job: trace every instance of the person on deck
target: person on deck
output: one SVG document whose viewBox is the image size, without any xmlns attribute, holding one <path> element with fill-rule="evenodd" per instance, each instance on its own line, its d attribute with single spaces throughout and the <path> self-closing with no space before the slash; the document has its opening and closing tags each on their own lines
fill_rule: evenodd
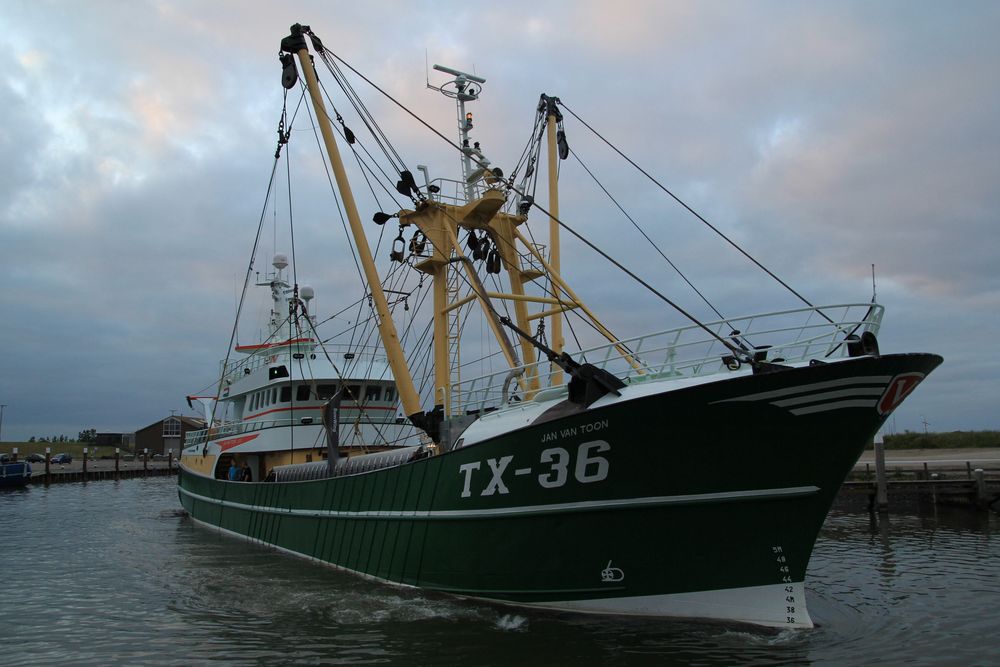
<svg viewBox="0 0 1000 667">
<path fill-rule="evenodd" d="M 252 473 L 248 463 L 245 462 L 242 469 L 241 474 L 240 481 L 245 482 L 252 482 Z"/>
<path fill-rule="evenodd" d="M 238 481 L 240 476 L 240 469 L 237 465 L 234 458 L 228 471 L 228 477 L 229 481 Z"/>
</svg>

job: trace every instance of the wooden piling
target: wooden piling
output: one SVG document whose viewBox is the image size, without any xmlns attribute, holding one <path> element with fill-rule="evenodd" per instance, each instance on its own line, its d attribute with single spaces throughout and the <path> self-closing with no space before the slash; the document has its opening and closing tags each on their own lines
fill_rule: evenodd
<svg viewBox="0 0 1000 667">
<path fill-rule="evenodd" d="M 984 470 L 981 468 L 976 468 L 974 471 L 976 502 L 981 508 L 987 505 L 989 501 L 987 490 Z"/>
<path fill-rule="evenodd" d="M 887 479 L 886 479 L 885 456 L 884 443 L 880 434 L 876 436 L 874 444 L 876 468 L 876 499 L 875 508 L 878 512 L 883 513 L 888 511 Z"/>
</svg>

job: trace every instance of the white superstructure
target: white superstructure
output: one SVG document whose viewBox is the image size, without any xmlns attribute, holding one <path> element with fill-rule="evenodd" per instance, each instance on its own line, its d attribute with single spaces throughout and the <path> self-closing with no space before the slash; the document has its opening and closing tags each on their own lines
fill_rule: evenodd
<svg viewBox="0 0 1000 667">
<path fill-rule="evenodd" d="M 378 348 L 323 344 L 316 335 L 316 321 L 307 309 L 316 292 L 307 285 L 296 290 L 286 278 L 287 258 L 279 253 L 272 262 L 275 272 L 256 284 L 271 290 L 272 305 L 268 319 L 268 338 L 262 343 L 234 346 L 241 359 L 222 361 L 218 394 L 205 402 L 208 428 L 187 434 L 183 457 L 201 473 L 222 478 L 235 458 L 249 466 L 254 480 L 263 479 L 274 466 L 321 460 L 327 456 L 327 440 L 322 418 L 322 408 L 340 392 L 339 446 L 364 451 L 420 443 L 414 427 L 398 414 L 398 394 L 385 356 Z"/>
</svg>

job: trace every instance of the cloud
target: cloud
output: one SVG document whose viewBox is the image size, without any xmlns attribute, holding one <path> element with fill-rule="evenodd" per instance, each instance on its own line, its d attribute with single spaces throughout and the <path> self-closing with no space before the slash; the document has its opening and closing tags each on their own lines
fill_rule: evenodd
<svg viewBox="0 0 1000 667">
<path fill-rule="evenodd" d="M 272 252 L 290 250 L 288 234 L 270 232 L 270 221 L 288 224 L 287 183 L 280 181 L 264 209 L 282 99 L 277 43 L 295 20 L 310 22 L 328 46 L 453 140 L 456 134 L 452 102 L 423 87 L 426 59 L 487 76 L 483 100 L 474 105 L 476 134 L 494 163 L 510 170 L 524 145 L 539 92 L 553 94 L 724 232 L 816 302 L 865 300 L 873 262 L 888 311 L 882 349 L 942 351 L 947 362 L 899 413 L 900 427 L 915 428 L 921 413 L 938 428 L 996 428 L 997 367 L 980 356 L 1000 324 L 997 237 L 1000 93 L 999 48 L 990 30 L 1000 9 L 988 3 L 942 8 L 899 3 L 818 5 L 632 2 L 556 2 L 474 7 L 449 3 L 332 5 L 174 2 L 10 3 L 0 19 L 0 99 L 6 119 L 0 130 L 0 177 L 0 308 L 6 313 L 0 343 L 18 351 L 0 365 L 6 436 L 73 434 L 86 427 L 131 431 L 179 407 L 183 395 L 210 383 L 228 342 L 235 297 L 263 208 L 266 226 L 254 270 L 266 270 Z M 566 128 L 574 151 L 720 311 L 729 314 L 796 306 L 797 301 L 631 168 L 567 112 Z M 330 313 L 359 298 L 353 266 L 308 119 L 302 115 L 289 147 L 299 266 L 317 289 L 317 308 Z M 602 195 L 573 158 L 561 164 L 562 217 L 658 288 L 701 317 L 716 317 Z M 565 271 L 578 290 L 617 332 L 680 325 L 683 319 L 641 289 L 622 300 L 623 280 L 568 237 L 565 252 L 585 258 Z M 348 76 L 411 169 L 426 163 L 435 177 L 454 174 L 456 152 L 352 75 Z M 322 75 L 347 123 L 360 135 L 365 128 L 328 74 Z M 364 220 L 391 200 L 382 190 L 375 202 L 362 185 L 358 197 Z M 259 298 L 248 308 L 254 316 L 267 307 Z"/>
</svg>

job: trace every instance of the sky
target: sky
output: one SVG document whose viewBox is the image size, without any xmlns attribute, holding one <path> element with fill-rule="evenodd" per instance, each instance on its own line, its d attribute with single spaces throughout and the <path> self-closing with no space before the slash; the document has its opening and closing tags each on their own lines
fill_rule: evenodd
<svg viewBox="0 0 1000 667">
<path fill-rule="evenodd" d="M 1000 5 L 992 2 L 532 2 L 478 3 L 446 2 L 72 1 L 6 0 L 0 13 L 0 308 L 2 440 L 97 431 L 132 432 L 175 412 L 190 414 L 183 397 L 212 384 L 228 345 L 238 295 L 265 200 L 282 102 L 277 46 L 293 22 L 308 23 L 331 49 L 449 137 L 456 133 L 452 102 L 425 88 L 427 61 L 486 76 L 474 133 L 495 165 L 512 165 L 525 145 L 539 94 L 552 94 L 814 304 L 869 301 L 874 263 L 878 301 L 887 308 L 879 338 L 882 352 L 937 352 L 946 361 L 889 420 L 890 431 L 1000 429 L 1000 360 L 984 352 L 1000 335 L 1000 40 Z M 803 304 L 740 256 L 568 116 L 565 125 L 571 148 L 720 311 L 732 316 L 797 307 Z M 298 272 L 317 289 L 314 312 L 333 313 L 361 296 L 355 270 L 307 126 L 296 127 L 275 199 L 286 209 L 291 182 Z M 561 166 L 562 218 L 703 319 L 714 316 L 569 159 Z M 579 243 L 563 241 L 564 275 L 614 330 L 635 333 L 685 324 L 673 313 L 605 268 Z M 353 83 L 408 165 L 426 164 L 436 176 L 455 176 L 458 162 L 446 145 L 359 82 Z M 274 230 L 263 244 L 254 268 L 262 271 L 286 241 Z M 266 312 L 265 293 L 247 309 L 250 320 Z M 264 213 L 275 222 L 290 216 L 274 205 Z M 359 199 L 365 221 L 379 204 Z M 240 325 L 244 341 L 255 336 L 253 322 Z"/>
</svg>

